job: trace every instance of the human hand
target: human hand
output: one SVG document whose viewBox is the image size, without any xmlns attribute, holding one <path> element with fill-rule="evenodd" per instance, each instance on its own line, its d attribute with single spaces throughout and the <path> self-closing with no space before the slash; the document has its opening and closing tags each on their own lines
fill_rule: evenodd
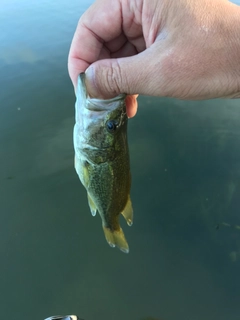
<svg viewBox="0 0 240 320">
<path fill-rule="evenodd" d="M 68 67 L 70 76 L 75 87 L 78 74 L 86 70 L 86 84 L 90 96 L 100 98 L 110 98 L 122 93 L 130 94 L 127 99 L 127 111 L 129 117 L 135 116 L 137 109 L 136 93 L 148 95 L 173 97 L 181 99 L 207 99 L 221 97 L 240 97 L 240 8 L 226 0 L 140 0 L 136 1 L 128 0 L 97 0 L 81 17 L 70 48 Z"/>
</svg>

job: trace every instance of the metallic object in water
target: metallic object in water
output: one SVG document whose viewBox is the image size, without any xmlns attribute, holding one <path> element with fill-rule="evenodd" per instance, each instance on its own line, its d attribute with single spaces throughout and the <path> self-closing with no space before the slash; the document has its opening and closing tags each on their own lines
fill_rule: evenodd
<svg viewBox="0 0 240 320">
<path fill-rule="evenodd" d="M 56 315 L 58 316 L 52 316 L 45 319 L 46 320 L 82 320 L 84 319 L 80 319 L 78 316 L 74 315 L 64 315 L 66 316 L 60 315 Z"/>
</svg>

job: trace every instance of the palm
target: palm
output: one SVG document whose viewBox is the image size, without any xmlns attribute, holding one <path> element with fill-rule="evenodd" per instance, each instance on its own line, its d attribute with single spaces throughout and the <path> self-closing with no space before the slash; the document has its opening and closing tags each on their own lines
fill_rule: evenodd
<svg viewBox="0 0 240 320">
<path fill-rule="evenodd" d="M 135 35 L 135 37 L 131 36 L 131 37 L 126 34 L 123 31 L 119 36 L 111 40 L 106 42 L 102 42 L 102 46 L 98 59 L 117 58 L 125 57 L 134 55 L 142 51 L 146 48 L 144 39 L 142 34 L 140 33 Z"/>
</svg>

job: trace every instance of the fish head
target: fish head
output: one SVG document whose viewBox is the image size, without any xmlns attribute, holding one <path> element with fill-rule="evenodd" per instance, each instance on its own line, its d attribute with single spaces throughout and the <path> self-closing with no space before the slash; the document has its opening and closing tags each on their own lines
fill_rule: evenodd
<svg viewBox="0 0 240 320">
<path fill-rule="evenodd" d="M 122 94 L 114 98 L 105 100 L 103 99 L 97 99 L 89 97 L 86 91 L 85 82 L 83 74 L 80 74 L 78 82 L 78 86 L 76 106 L 76 117 L 77 131 L 76 136 L 79 141 L 75 144 L 81 148 L 81 152 L 86 154 L 88 158 L 95 158 L 95 162 L 103 162 L 113 160 L 123 144 L 121 140 L 126 139 L 127 127 L 127 118 L 125 101 L 126 95 Z"/>
<path fill-rule="evenodd" d="M 86 106 L 88 110 L 88 116 L 89 116 L 86 120 L 86 132 L 89 136 L 89 141 L 91 145 L 99 148 L 103 148 L 114 147 L 117 141 L 119 136 L 123 133 L 126 126 L 127 120 L 125 102 L 125 95 L 121 95 L 110 100 L 88 99 Z"/>
</svg>

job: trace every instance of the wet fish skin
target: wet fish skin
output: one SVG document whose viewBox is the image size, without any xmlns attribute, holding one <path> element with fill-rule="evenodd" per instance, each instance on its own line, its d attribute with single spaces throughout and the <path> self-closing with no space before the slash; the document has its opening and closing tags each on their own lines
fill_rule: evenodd
<svg viewBox="0 0 240 320">
<path fill-rule="evenodd" d="M 83 73 L 78 76 L 77 97 L 75 106 L 76 110 L 76 121 L 74 129 L 75 169 L 82 183 L 87 191 L 89 207 L 93 216 L 95 216 L 98 210 L 102 220 L 102 224 L 106 239 L 110 246 L 114 247 L 117 246 L 124 252 L 128 252 L 129 248 L 123 232 L 119 223 L 119 216 L 121 212 L 129 225 L 132 225 L 133 219 L 133 212 L 130 197 L 131 178 L 130 173 L 130 166 L 127 135 L 127 119 L 125 101 L 126 95 L 122 94 L 115 98 L 107 100 L 95 99 L 88 97 L 85 84 L 85 74 Z"/>
</svg>

